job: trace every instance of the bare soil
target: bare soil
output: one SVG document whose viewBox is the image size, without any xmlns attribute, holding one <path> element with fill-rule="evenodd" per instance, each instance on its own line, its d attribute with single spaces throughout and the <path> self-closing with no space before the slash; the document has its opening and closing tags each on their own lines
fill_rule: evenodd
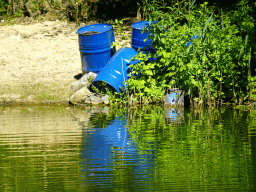
<svg viewBox="0 0 256 192">
<path fill-rule="evenodd" d="M 13 105 L 18 104 L 68 104 L 71 91 L 71 85 L 80 77 L 82 72 L 81 67 L 81 60 L 79 51 L 77 30 L 83 26 L 76 26 L 75 24 L 64 21 L 37 21 L 37 22 L 14 24 L 16 25 L 7 25 L 2 22 L 0 28 L 0 104 L 4 105 L 9 104 Z M 116 42 L 121 44 L 122 47 L 130 47 L 130 38 L 126 39 L 120 36 L 115 36 Z M 126 36 L 131 36 L 131 29 L 128 27 L 126 32 Z"/>
</svg>

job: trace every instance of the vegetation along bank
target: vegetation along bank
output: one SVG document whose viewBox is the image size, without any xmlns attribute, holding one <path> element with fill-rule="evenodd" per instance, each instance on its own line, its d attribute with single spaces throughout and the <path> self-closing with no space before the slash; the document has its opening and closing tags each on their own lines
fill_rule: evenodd
<svg viewBox="0 0 256 192">
<path fill-rule="evenodd" d="M 138 19 L 154 21 L 158 21 L 157 24 L 150 26 L 151 36 L 153 43 L 154 51 L 148 55 L 141 53 L 134 59 L 141 61 L 132 67 L 131 78 L 128 80 L 126 88 L 121 94 L 111 93 L 111 90 L 107 90 L 113 103 L 122 103 L 126 104 L 131 97 L 139 103 L 161 103 L 165 94 L 172 88 L 178 88 L 184 90 L 191 105 L 206 105 L 216 105 L 230 103 L 237 105 L 245 104 L 250 105 L 256 101 L 256 84 L 255 69 L 256 63 L 255 52 L 255 2 L 251 1 L 241 0 L 237 1 L 231 5 L 221 4 L 217 2 L 175 1 L 170 1 L 142 0 L 135 6 L 126 10 L 127 14 L 133 14 L 135 12 Z M 88 11 L 83 12 L 79 7 L 83 3 L 87 3 L 89 8 L 90 1 L 78 1 L 77 7 L 69 8 L 60 8 L 56 5 L 54 9 L 53 3 L 48 3 L 51 10 L 55 10 L 57 17 L 72 20 L 78 24 L 85 20 L 95 19 L 101 17 L 107 19 L 114 16 L 104 12 L 100 15 L 94 16 Z M 16 13 L 9 3 L 5 10 L 2 2 L 1 7 L 2 15 L 7 14 Z M 158 58 L 155 61 L 148 61 L 148 57 Z M 43 12 L 40 7 L 36 9 L 40 12 L 39 16 Z M 123 31 L 121 22 L 119 26 L 120 31 Z M 120 2 L 116 1 L 116 6 L 120 5 Z M 26 15 L 30 12 L 26 7 Z M 186 44 L 191 41 L 190 45 Z M 87 16 L 83 16 L 86 12 Z"/>
</svg>

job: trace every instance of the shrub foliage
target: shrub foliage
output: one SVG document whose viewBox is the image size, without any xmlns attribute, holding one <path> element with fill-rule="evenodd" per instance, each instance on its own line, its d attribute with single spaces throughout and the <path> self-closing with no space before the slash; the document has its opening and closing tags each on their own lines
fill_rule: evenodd
<svg viewBox="0 0 256 192">
<path fill-rule="evenodd" d="M 128 81 L 128 89 L 136 94 L 139 101 L 141 97 L 153 102 L 160 102 L 168 89 L 173 88 L 179 88 L 184 90 L 197 104 L 231 102 L 238 104 L 255 97 L 255 78 L 251 74 L 252 72 L 251 59 L 254 52 L 255 32 L 254 19 L 252 16 L 252 7 L 256 4 L 250 4 L 245 0 L 240 1 L 232 11 L 223 11 L 223 9 L 213 7 L 209 7 L 207 2 L 203 3 L 198 6 L 194 6 L 194 2 L 178 4 L 171 6 L 164 7 L 153 0 L 151 6 L 147 5 L 149 9 L 155 8 L 153 12 L 148 12 L 148 19 L 158 21 L 158 23 L 150 26 L 147 30 L 151 32 L 151 37 L 156 52 L 147 54 L 140 53 L 134 58 L 141 61 L 137 65 L 131 66 L 133 70 L 131 77 Z M 157 61 L 148 61 L 147 57 L 157 57 Z M 169 11 L 162 11 L 167 9 Z"/>
</svg>

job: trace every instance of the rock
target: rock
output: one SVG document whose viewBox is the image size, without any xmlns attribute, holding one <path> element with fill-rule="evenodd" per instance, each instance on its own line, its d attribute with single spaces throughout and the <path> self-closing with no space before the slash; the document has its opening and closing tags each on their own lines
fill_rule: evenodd
<svg viewBox="0 0 256 192">
<path fill-rule="evenodd" d="M 103 103 L 105 104 L 109 104 L 109 95 L 105 95 L 101 98 Z"/>
<path fill-rule="evenodd" d="M 91 93 L 91 96 L 86 98 L 84 102 L 86 104 L 91 104 L 95 105 L 102 104 L 109 104 L 109 99 L 108 101 L 109 95 L 100 96 L 100 95 L 95 93 Z"/>
<path fill-rule="evenodd" d="M 72 92 L 70 96 L 70 102 L 74 104 L 91 104 L 95 105 L 104 104 L 109 104 L 109 99 L 108 101 L 109 95 L 106 95 L 102 96 L 98 94 L 94 93 L 91 93 L 88 89 L 89 84 L 96 78 L 97 74 L 92 72 L 88 72 L 90 73 L 85 74 L 82 78 L 74 83 L 73 82 L 72 88 Z"/>
<path fill-rule="evenodd" d="M 91 98 L 89 97 L 87 97 L 84 102 L 86 104 L 90 104 L 91 102 Z"/>
<path fill-rule="evenodd" d="M 100 96 L 99 95 L 94 93 L 94 94 L 91 95 L 91 104 L 98 105 L 98 104 L 102 104 L 103 102 Z"/>
<path fill-rule="evenodd" d="M 93 104 L 96 105 L 104 103 L 103 102 L 100 95 L 95 93 L 91 93 L 91 96 L 87 98 L 84 102 L 84 103 L 89 104 Z"/>
<path fill-rule="evenodd" d="M 81 77 L 78 81 L 74 82 L 71 88 L 72 88 L 72 92 L 71 95 L 72 95 L 77 91 L 84 87 L 88 87 L 89 85 L 90 80 L 91 82 L 96 78 L 97 74 L 92 72 L 90 72 L 86 74 Z"/>
<path fill-rule="evenodd" d="M 84 87 L 82 88 L 70 96 L 70 100 L 69 101 L 73 104 L 80 104 L 84 103 L 85 100 L 89 97 L 90 97 L 91 93 L 88 89 L 87 87 Z"/>
<path fill-rule="evenodd" d="M 72 91 L 71 95 L 72 95 L 82 88 L 84 87 L 88 87 L 89 82 L 84 81 L 80 82 L 82 81 L 78 81 L 74 82 L 71 88 L 72 88 Z"/>
</svg>

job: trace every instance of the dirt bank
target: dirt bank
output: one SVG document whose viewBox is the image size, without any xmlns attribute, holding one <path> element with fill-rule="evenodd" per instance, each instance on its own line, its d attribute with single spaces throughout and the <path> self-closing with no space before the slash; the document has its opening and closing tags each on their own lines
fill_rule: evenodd
<svg viewBox="0 0 256 192">
<path fill-rule="evenodd" d="M 67 104 L 71 90 L 72 83 L 75 82 L 81 73 L 81 63 L 78 45 L 78 40 L 77 29 L 86 24 L 77 27 L 74 23 L 70 23 L 63 21 L 40 21 L 24 24 L 6 25 L 2 24 L 0 27 L 0 98 L 0 104 L 37 104 L 62 103 Z M 118 43 L 122 44 L 122 46 L 130 47 L 130 39 L 122 40 L 122 38 L 118 36 L 114 37 Z M 126 35 L 131 36 L 130 29 L 127 28 Z"/>
</svg>

